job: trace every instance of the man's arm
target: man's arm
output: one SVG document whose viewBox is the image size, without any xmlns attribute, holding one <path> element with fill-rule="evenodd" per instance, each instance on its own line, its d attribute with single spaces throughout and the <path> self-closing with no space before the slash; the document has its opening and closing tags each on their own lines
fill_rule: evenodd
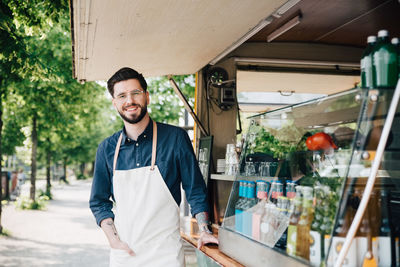
<svg viewBox="0 0 400 267">
<path fill-rule="evenodd" d="M 201 212 L 195 215 L 199 228 L 200 232 L 200 237 L 198 241 L 198 245 L 197 246 L 200 250 L 202 246 L 206 244 L 211 243 L 219 244 L 218 239 L 212 235 L 212 231 L 210 226 L 211 224 L 209 217 L 208 212 Z"/>
<path fill-rule="evenodd" d="M 205 244 L 210 243 L 214 243 L 218 244 L 218 240 L 212 235 L 212 233 L 208 227 L 211 225 L 209 218 L 208 211 L 209 209 L 207 199 L 207 191 L 206 186 L 199 168 L 197 160 L 194 153 L 193 148 L 188 136 L 185 131 L 181 139 L 180 150 L 180 173 L 182 181 L 182 185 L 186 193 L 187 199 L 191 207 L 192 214 L 194 214 L 201 232 L 198 242 L 198 248 L 201 248 Z"/>
<path fill-rule="evenodd" d="M 129 255 L 134 256 L 135 254 L 131 248 L 124 242 L 121 241 L 119 237 L 112 218 L 108 218 L 101 221 L 100 225 L 106 236 L 109 242 L 111 248 L 116 249 L 125 250 Z"/>
</svg>

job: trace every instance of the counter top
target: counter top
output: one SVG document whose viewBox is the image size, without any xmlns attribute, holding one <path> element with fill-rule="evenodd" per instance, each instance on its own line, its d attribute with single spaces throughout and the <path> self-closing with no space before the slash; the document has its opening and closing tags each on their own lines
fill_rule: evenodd
<svg viewBox="0 0 400 267">
<path fill-rule="evenodd" d="M 214 245 L 205 245 L 199 250 L 202 252 L 207 256 L 211 258 L 215 261 L 223 266 L 225 266 L 244 267 L 244 266 L 223 253 L 218 249 L 218 246 Z M 185 233 L 181 231 L 181 235 L 182 239 L 197 249 L 197 244 L 198 236 Z M 216 233 L 214 235 L 217 237 Z"/>
</svg>

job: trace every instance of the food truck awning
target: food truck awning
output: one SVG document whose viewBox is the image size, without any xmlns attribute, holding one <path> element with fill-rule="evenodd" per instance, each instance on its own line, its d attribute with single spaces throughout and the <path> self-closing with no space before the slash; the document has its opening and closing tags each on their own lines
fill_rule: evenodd
<svg viewBox="0 0 400 267">
<path fill-rule="evenodd" d="M 120 67 L 127 66 L 139 69 L 145 76 L 155 76 L 171 74 L 184 74 L 195 73 L 219 55 L 227 48 L 252 31 L 258 31 L 257 25 L 261 27 L 267 23 L 263 21 L 279 7 L 287 1 L 283 0 L 266 1 L 252 0 L 211 0 L 173 1 L 155 0 L 151 1 L 143 0 L 130 1 L 126 0 L 95 0 L 71 0 L 71 23 L 73 43 L 74 77 L 81 81 L 106 80 Z"/>
</svg>

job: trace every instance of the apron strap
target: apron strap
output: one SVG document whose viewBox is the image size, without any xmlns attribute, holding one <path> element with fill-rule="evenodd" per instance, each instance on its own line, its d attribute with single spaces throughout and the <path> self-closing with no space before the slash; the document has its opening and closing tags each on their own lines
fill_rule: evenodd
<svg viewBox="0 0 400 267">
<path fill-rule="evenodd" d="M 122 131 L 119 137 L 115 151 L 113 165 L 113 175 L 115 174 L 115 170 L 118 156 L 120 148 L 120 147 L 122 140 L 122 136 L 123 138 Z"/>
<path fill-rule="evenodd" d="M 153 171 L 154 169 L 156 157 L 157 138 L 157 125 L 155 121 L 153 121 L 153 136 L 152 151 L 151 166 L 150 170 L 152 170 Z"/>
<path fill-rule="evenodd" d="M 156 157 L 157 138 L 157 125 L 155 121 L 153 121 L 153 134 L 152 151 L 151 166 L 150 170 L 154 170 Z M 115 151 L 113 165 L 113 176 L 115 173 L 116 165 L 122 139 L 122 131 L 119 137 Z"/>
</svg>

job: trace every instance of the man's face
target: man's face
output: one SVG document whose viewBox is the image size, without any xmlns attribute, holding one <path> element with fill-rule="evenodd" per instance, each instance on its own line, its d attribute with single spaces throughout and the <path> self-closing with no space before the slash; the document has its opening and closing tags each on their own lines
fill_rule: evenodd
<svg viewBox="0 0 400 267">
<path fill-rule="evenodd" d="M 124 121 L 133 124 L 140 122 L 147 113 L 147 105 L 149 102 L 149 93 L 144 91 L 137 79 L 129 79 L 127 80 L 118 82 L 114 86 L 114 94 L 112 102 L 114 106 L 117 110 Z"/>
</svg>

